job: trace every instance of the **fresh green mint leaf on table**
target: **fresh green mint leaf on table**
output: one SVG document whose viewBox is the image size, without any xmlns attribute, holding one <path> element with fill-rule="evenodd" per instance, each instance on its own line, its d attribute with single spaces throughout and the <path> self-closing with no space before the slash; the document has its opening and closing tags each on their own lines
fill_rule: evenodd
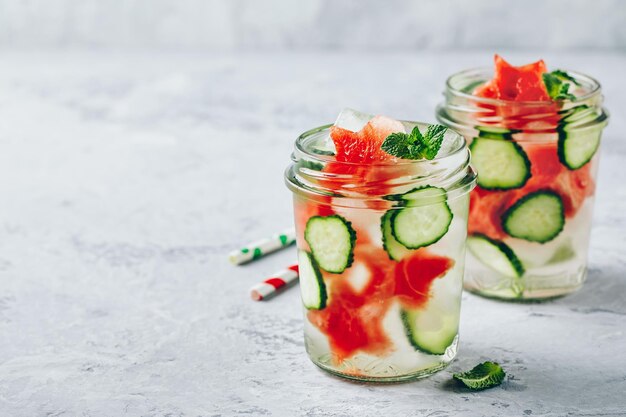
<svg viewBox="0 0 626 417">
<path fill-rule="evenodd" d="M 502 384 L 506 374 L 499 364 L 487 361 L 478 365 L 471 370 L 466 372 L 453 374 L 453 378 L 462 382 L 464 385 L 473 390 L 481 390 L 493 387 Z"/>
<path fill-rule="evenodd" d="M 565 72 L 560 70 L 556 70 L 550 73 L 544 73 L 542 76 L 548 95 L 554 100 L 564 100 L 568 99 L 573 100 L 576 98 L 573 94 L 569 93 L 570 83 L 571 82 L 577 85 L 580 85 L 575 79 Z"/>
<path fill-rule="evenodd" d="M 381 147 L 382 150 L 389 154 L 400 158 L 416 160 L 419 159 L 426 159 L 431 160 L 435 158 L 442 144 L 444 135 L 447 129 L 445 126 L 437 125 L 430 125 L 423 135 L 417 126 L 414 127 L 410 134 L 400 132 L 392 133 L 386 138 Z"/>
</svg>

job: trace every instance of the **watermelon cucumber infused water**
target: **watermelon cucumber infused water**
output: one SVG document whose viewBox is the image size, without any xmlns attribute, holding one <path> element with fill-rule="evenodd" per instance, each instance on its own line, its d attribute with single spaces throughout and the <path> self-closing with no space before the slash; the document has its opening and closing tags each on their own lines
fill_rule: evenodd
<svg viewBox="0 0 626 417">
<path fill-rule="evenodd" d="M 462 136 L 444 127 L 411 122 L 401 122 L 382 116 L 374 117 L 351 110 L 343 110 L 335 124 L 316 128 L 302 134 L 296 141 L 291 163 L 285 174 L 287 186 L 293 191 L 306 350 L 314 363 L 329 372 L 352 379 L 375 381 L 401 381 L 429 375 L 445 367 L 456 354 L 470 191 L 475 185 L 475 173 L 469 165 L 469 151 Z"/>
<path fill-rule="evenodd" d="M 556 70 L 549 73 L 543 60 L 516 68 L 496 54 L 495 71 L 488 69 L 465 70 L 450 77 L 447 82 L 445 102 L 436 109 L 439 121 L 463 134 L 470 144 L 472 163 L 478 174 L 478 185 L 471 194 L 468 245 L 469 252 L 465 285 L 468 290 L 490 297 L 520 300 L 550 298 L 567 294 L 580 288 L 586 277 L 587 256 L 601 135 L 609 116 L 602 106 L 603 100 L 599 83 L 592 78 L 576 72 Z"/>
</svg>

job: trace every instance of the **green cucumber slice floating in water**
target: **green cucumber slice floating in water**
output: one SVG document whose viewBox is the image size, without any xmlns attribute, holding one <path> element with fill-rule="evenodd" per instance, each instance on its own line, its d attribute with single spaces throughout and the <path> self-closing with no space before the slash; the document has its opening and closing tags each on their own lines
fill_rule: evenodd
<svg viewBox="0 0 626 417">
<path fill-rule="evenodd" d="M 472 164 L 476 169 L 478 173 L 477 183 L 481 188 L 489 190 L 505 190 L 519 188 L 523 187 L 531 176 L 531 163 L 528 157 L 520 145 L 512 141 L 491 139 L 478 137 L 473 140 L 470 146 L 472 157 Z"/>
<path fill-rule="evenodd" d="M 517 278 L 522 276 L 525 271 L 522 263 L 510 247 L 503 242 L 486 236 L 481 234 L 473 234 L 467 238 L 467 246 L 471 253 L 480 261 L 485 265 L 498 272 L 506 276 Z"/>
<path fill-rule="evenodd" d="M 448 347 L 453 343 L 458 333 L 458 314 L 447 313 L 435 303 L 431 300 L 423 309 L 409 310 L 402 310 L 401 315 L 402 321 L 409 341 L 414 348 L 424 353 L 435 355 L 443 355 Z"/>
<path fill-rule="evenodd" d="M 447 232 L 453 217 L 452 211 L 446 201 L 445 191 L 440 188 L 427 186 L 422 188 L 410 191 L 404 195 L 405 207 L 401 209 L 395 209 L 391 215 L 391 229 L 393 237 L 402 245 L 409 249 L 416 249 L 430 245 L 440 240 Z"/>
<path fill-rule="evenodd" d="M 486 82 L 483 80 L 477 80 L 479 81 L 474 81 L 470 83 L 460 90 L 464 93 L 472 94 L 477 87 L 482 85 Z"/>
<path fill-rule="evenodd" d="M 381 226 L 383 247 L 386 251 L 390 259 L 397 261 L 399 261 L 411 252 L 396 240 L 392 233 L 391 218 L 393 214 L 396 210 L 389 210 L 381 217 Z"/>
<path fill-rule="evenodd" d="M 606 124 L 607 117 L 605 114 L 599 115 L 591 108 L 585 105 L 581 105 L 572 109 L 570 113 L 562 119 L 557 129 L 558 135 L 558 155 L 562 164 L 571 170 L 579 169 L 590 161 L 596 153 L 600 143 L 602 131 Z"/>
<path fill-rule="evenodd" d="M 324 164 L 318 162 L 306 160 L 300 160 L 297 164 L 298 167 L 312 170 L 317 171 L 322 171 L 324 168 Z"/>
<path fill-rule="evenodd" d="M 401 194 L 395 194 L 384 196 L 383 199 L 390 201 L 398 201 L 401 205 L 406 206 L 424 205 L 433 202 L 439 202 L 446 201 L 446 193 L 444 189 L 437 187 L 427 185 L 427 186 L 418 187 Z"/>
<path fill-rule="evenodd" d="M 299 279 L 303 304 L 308 309 L 320 310 L 326 308 L 327 296 L 327 290 L 321 273 L 318 266 L 311 254 L 305 251 L 299 251 L 298 256 L 299 268 Z"/>
<path fill-rule="evenodd" d="M 310 248 L 313 256 L 318 265 L 324 270 L 331 273 L 342 273 L 346 268 L 350 267 L 353 261 L 353 251 L 356 239 L 356 234 L 349 221 L 342 217 L 337 215 L 329 216 L 313 216 L 307 222 L 305 230 L 304 237 Z"/>
<path fill-rule="evenodd" d="M 520 133 L 522 130 L 511 129 L 495 126 L 475 126 L 475 128 L 478 132 L 478 137 L 492 139 L 511 140 L 513 134 Z"/>
<path fill-rule="evenodd" d="M 510 207 L 506 211 L 502 216 L 502 226 L 506 233 L 514 237 L 534 242 L 543 243 L 547 242 L 555 238 L 563 229 L 565 221 L 563 203 L 560 196 L 556 193 L 550 190 L 539 190 L 523 197 Z"/>
</svg>

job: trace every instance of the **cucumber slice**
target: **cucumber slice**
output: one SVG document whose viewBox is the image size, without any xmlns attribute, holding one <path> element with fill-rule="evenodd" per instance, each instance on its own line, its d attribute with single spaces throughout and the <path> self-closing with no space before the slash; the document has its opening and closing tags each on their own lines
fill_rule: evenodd
<svg viewBox="0 0 626 417">
<path fill-rule="evenodd" d="M 478 137 L 491 139 L 495 139 L 508 140 L 512 139 L 512 135 L 521 132 L 521 130 L 511 129 L 495 126 L 475 126 L 475 128 L 478 132 Z"/>
<path fill-rule="evenodd" d="M 493 239 L 481 234 L 474 234 L 468 237 L 467 243 L 468 248 L 477 259 L 494 270 L 508 277 L 521 277 L 525 271 L 522 263 L 510 247 L 501 241 Z"/>
<path fill-rule="evenodd" d="M 396 210 L 388 210 L 381 218 L 381 226 L 383 247 L 386 251 L 390 259 L 397 261 L 399 261 L 411 252 L 396 240 L 392 233 L 391 218 L 393 214 Z"/>
<path fill-rule="evenodd" d="M 529 158 L 521 147 L 513 141 L 488 139 L 479 137 L 474 139 L 471 144 L 470 148 L 472 155 L 472 164 L 476 169 L 478 173 L 478 185 L 482 188 L 490 190 L 505 190 L 519 188 L 523 187 L 531 176 L 531 164 Z"/>
<path fill-rule="evenodd" d="M 546 263 L 549 264 L 555 264 L 568 261 L 576 257 L 576 253 L 574 249 L 571 241 L 567 241 L 558 248 Z"/>
<path fill-rule="evenodd" d="M 598 117 L 597 113 L 593 109 L 587 105 L 580 105 L 564 111 L 558 112 L 564 115 L 560 122 L 560 125 L 573 124 L 579 125 L 589 123 L 595 121 Z"/>
<path fill-rule="evenodd" d="M 482 85 L 487 81 L 482 80 L 478 80 L 470 83 L 461 89 L 462 93 L 472 94 L 476 88 L 477 87 Z"/>
<path fill-rule="evenodd" d="M 303 305 L 308 309 L 320 310 L 326 308 L 327 296 L 326 286 L 319 268 L 311 254 L 305 251 L 299 251 L 298 256 L 299 268 L 299 280 Z"/>
<path fill-rule="evenodd" d="M 446 202 L 446 193 L 444 189 L 431 186 L 424 186 L 409 191 L 405 193 L 385 196 L 384 198 L 391 201 L 398 201 L 402 205 L 406 207 L 422 207 L 428 204 L 442 204 L 449 209 Z M 392 219 L 399 210 L 388 210 L 381 219 L 381 226 L 383 245 L 389 256 L 393 260 L 399 261 L 411 252 L 406 246 L 397 241 L 393 233 Z"/>
<path fill-rule="evenodd" d="M 407 192 L 400 194 L 395 194 L 384 196 L 383 199 L 390 201 L 397 201 L 404 205 L 410 206 L 413 205 L 427 204 L 431 202 L 440 202 L 446 200 L 446 193 L 444 189 L 437 187 L 427 185 L 413 189 Z"/>
<path fill-rule="evenodd" d="M 594 110 L 585 105 L 572 108 L 572 113 L 563 118 L 557 130 L 558 134 L 558 155 L 562 164 L 571 170 L 579 169 L 590 161 L 596 153 L 600 143 L 602 131 L 605 126 L 606 115 L 598 116 Z"/>
<path fill-rule="evenodd" d="M 502 216 L 502 227 L 510 236 L 534 242 L 545 243 L 555 238 L 563 229 L 565 221 L 563 203 L 559 195 L 550 190 L 541 190 L 528 194 L 521 198 L 506 211 Z"/>
<path fill-rule="evenodd" d="M 331 156 L 335 156 L 337 152 L 330 150 L 317 148 L 313 148 L 312 150 L 311 148 L 311 152 L 318 155 Z"/>
<path fill-rule="evenodd" d="M 306 160 L 302 160 L 297 163 L 297 167 L 317 171 L 322 171 L 324 168 L 324 164 L 318 162 Z"/>
<path fill-rule="evenodd" d="M 401 244 L 408 249 L 416 249 L 433 244 L 438 241 L 447 233 L 453 217 L 452 211 L 445 200 L 445 193 L 440 201 L 430 203 L 426 205 L 417 206 L 418 199 L 418 195 L 426 196 L 431 200 L 435 189 L 439 195 L 443 190 L 432 187 L 426 187 L 412 192 L 412 197 L 407 203 L 407 207 L 395 211 L 391 215 L 391 225 L 393 237 Z"/>
<path fill-rule="evenodd" d="M 458 316 L 446 311 L 435 304 L 436 303 L 429 302 L 424 309 L 406 310 L 401 310 L 401 316 L 405 331 L 410 343 L 415 349 L 427 354 L 438 355 L 443 355 L 448 347 L 452 344 L 458 333 Z"/>
<path fill-rule="evenodd" d="M 356 239 L 356 233 L 349 221 L 342 217 L 337 215 L 329 216 L 313 216 L 307 222 L 304 236 L 318 265 L 324 270 L 331 273 L 342 273 L 346 268 L 350 267 L 353 261 L 353 251 Z"/>
</svg>

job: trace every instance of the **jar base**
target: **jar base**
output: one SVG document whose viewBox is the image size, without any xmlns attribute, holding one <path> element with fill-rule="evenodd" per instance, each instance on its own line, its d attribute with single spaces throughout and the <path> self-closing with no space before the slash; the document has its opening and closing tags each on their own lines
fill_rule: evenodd
<svg viewBox="0 0 626 417">
<path fill-rule="evenodd" d="M 428 377 L 448 367 L 451 362 L 443 362 L 433 367 L 406 374 L 386 377 L 381 377 L 360 375 L 343 372 L 311 359 L 312 362 L 321 369 L 337 377 L 359 382 L 381 384 L 388 384 L 409 382 Z"/>
<path fill-rule="evenodd" d="M 536 302 L 547 301 L 563 297 L 578 291 L 583 286 L 588 272 L 584 266 L 573 272 L 549 276 L 527 275 L 520 278 L 513 278 L 495 275 L 487 278 L 483 271 L 466 271 L 465 291 L 487 298 L 513 302 Z"/>
<path fill-rule="evenodd" d="M 371 356 L 365 363 L 365 358 L 359 355 L 342 361 L 339 365 L 333 364 L 333 354 L 326 354 L 321 356 L 311 355 L 311 350 L 307 349 L 311 361 L 318 367 L 335 376 L 354 381 L 385 384 L 407 382 L 428 377 L 446 368 L 455 358 L 458 346 L 458 335 L 446 350 L 445 354 L 438 356 L 422 354 L 418 352 L 409 352 L 414 361 L 416 354 L 423 355 L 425 359 L 431 356 L 434 360 L 425 361 L 420 365 L 414 362 L 409 366 L 399 366 L 402 360 L 397 357 L 393 359 L 388 357 L 371 360 Z"/>
</svg>

